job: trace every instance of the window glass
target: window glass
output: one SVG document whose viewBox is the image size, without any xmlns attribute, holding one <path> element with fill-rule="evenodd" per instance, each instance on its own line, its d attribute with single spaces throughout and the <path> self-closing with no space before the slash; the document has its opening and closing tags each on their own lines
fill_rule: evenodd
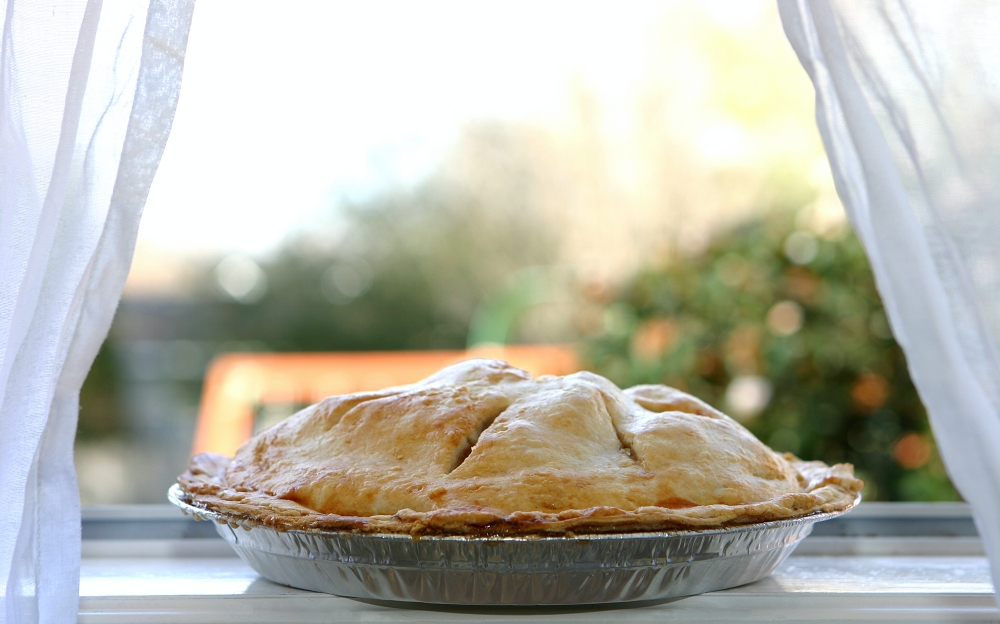
<svg viewBox="0 0 1000 624">
<path fill-rule="evenodd" d="M 192 443 L 206 368 L 220 353 L 458 349 L 485 344 L 573 344 L 583 365 L 621 384 L 666 383 L 689 390 L 735 416 L 775 449 L 829 462 L 853 461 L 869 484 L 867 499 L 938 500 L 956 497 L 937 457 L 925 417 L 878 299 L 863 253 L 843 217 L 814 122 L 812 88 L 786 41 L 772 1 L 595 3 L 319 2 L 272 3 L 200 0 L 192 27 L 181 99 L 170 139 L 146 207 L 132 270 L 117 317 L 83 391 L 76 464 L 84 503 L 163 502 L 166 489 L 185 465 Z M 303 405 L 288 397 L 252 405 L 253 430 L 271 425 Z"/>
</svg>

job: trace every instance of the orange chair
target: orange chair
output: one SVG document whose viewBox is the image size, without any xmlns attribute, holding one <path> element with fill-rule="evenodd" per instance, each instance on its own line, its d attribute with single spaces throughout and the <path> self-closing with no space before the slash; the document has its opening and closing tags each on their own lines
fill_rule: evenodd
<svg viewBox="0 0 1000 624">
<path fill-rule="evenodd" d="M 491 357 L 504 360 L 535 375 L 552 374 L 561 375 L 579 371 L 579 362 L 572 348 L 564 345 L 519 345 L 476 348 L 469 351 L 427 351 L 328 353 L 231 353 L 218 356 L 211 364 L 206 374 L 192 453 L 210 452 L 230 456 L 253 434 L 255 414 L 259 406 L 271 403 L 312 404 L 328 396 L 374 390 L 417 382 L 444 367 L 472 357 Z"/>
</svg>

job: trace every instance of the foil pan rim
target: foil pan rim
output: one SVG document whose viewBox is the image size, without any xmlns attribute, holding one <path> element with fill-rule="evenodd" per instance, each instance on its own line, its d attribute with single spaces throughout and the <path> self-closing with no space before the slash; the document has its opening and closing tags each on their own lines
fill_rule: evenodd
<svg viewBox="0 0 1000 624">
<path fill-rule="evenodd" d="M 863 499 L 859 492 L 850 505 L 844 509 L 827 512 L 816 512 L 802 516 L 762 522 L 700 529 L 657 531 L 592 533 L 577 533 L 557 536 L 539 535 L 518 536 L 442 535 L 415 536 L 397 533 L 354 533 L 347 531 L 301 530 L 278 530 L 254 521 L 199 507 L 184 500 L 184 492 L 176 482 L 168 490 L 167 500 L 186 514 L 202 519 L 238 527 L 246 526 L 266 529 L 280 533 L 319 537 L 359 538 L 403 541 L 442 542 L 520 543 L 558 542 L 562 543 L 570 541 L 581 542 L 650 539 L 660 540 L 669 537 L 686 537 L 733 534 L 740 532 L 787 528 L 800 524 L 811 524 L 841 516 L 853 510 Z"/>
<path fill-rule="evenodd" d="M 848 509 L 760 523 L 698 530 L 581 534 L 562 536 L 417 536 L 387 533 L 352 533 L 345 531 L 279 530 L 252 520 L 209 510 L 186 502 L 183 490 L 175 484 L 168 494 L 169 501 L 197 519 L 215 520 L 215 529 L 244 561 L 265 578 L 289 586 L 355 598 L 424 603 L 483 606 L 492 605 L 588 605 L 668 600 L 747 584 L 770 574 L 811 531 L 814 523 L 844 514 L 861 500 L 859 495 Z"/>
</svg>

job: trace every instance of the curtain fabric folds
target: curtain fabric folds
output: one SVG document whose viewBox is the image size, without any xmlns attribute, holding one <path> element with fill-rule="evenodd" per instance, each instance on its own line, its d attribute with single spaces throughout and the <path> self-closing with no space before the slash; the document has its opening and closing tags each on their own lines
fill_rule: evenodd
<svg viewBox="0 0 1000 624">
<path fill-rule="evenodd" d="M 895 335 L 905 351 L 912 376 L 928 411 L 939 449 L 952 480 L 973 509 L 977 526 L 990 557 L 994 581 L 1000 581 L 1000 270 L 1000 3 L 974 0 L 870 0 L 778 0 L 785 32 L 815 86 L 817 119 L 839 194 L 869 257 Z"/>
<path fill-rule="evenodd" d="M 78 603 L 81 515 L 72 455 L 80 388 L 112 321 L 130 265 L 140 214 L 167 138 L 176 105 L 194 0 L 68 0 L 42 3 L 34 0 L 0 0 L 3 28 L 0 49 L 0 502 L 0 622 L 75 622 Z"/>
</svg>

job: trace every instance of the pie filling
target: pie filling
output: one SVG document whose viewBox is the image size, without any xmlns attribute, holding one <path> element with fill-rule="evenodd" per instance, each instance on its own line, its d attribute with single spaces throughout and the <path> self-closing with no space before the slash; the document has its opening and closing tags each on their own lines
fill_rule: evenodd
<svg viewBox="0 0 1000 624">
<path fill-rule="evenodd" d="M 281 530 L 331 530 L 429 535 L 529 535 L 717 528 L 847 509 L 856 503 L 862 484 L 848 463 L 831 466 L 775 453 L 734 420 L 686 393 L 662 385 L 644 385 L 622 390 L 603 377 L 588 372 L 536 378 L 501 361 L 479 359 L 455 364 L 414 385 L 327 398 L 252 438 L 231 458 L 208 454 L 196 455 L 179 481 L 191 504 Z"/>
</svg>

